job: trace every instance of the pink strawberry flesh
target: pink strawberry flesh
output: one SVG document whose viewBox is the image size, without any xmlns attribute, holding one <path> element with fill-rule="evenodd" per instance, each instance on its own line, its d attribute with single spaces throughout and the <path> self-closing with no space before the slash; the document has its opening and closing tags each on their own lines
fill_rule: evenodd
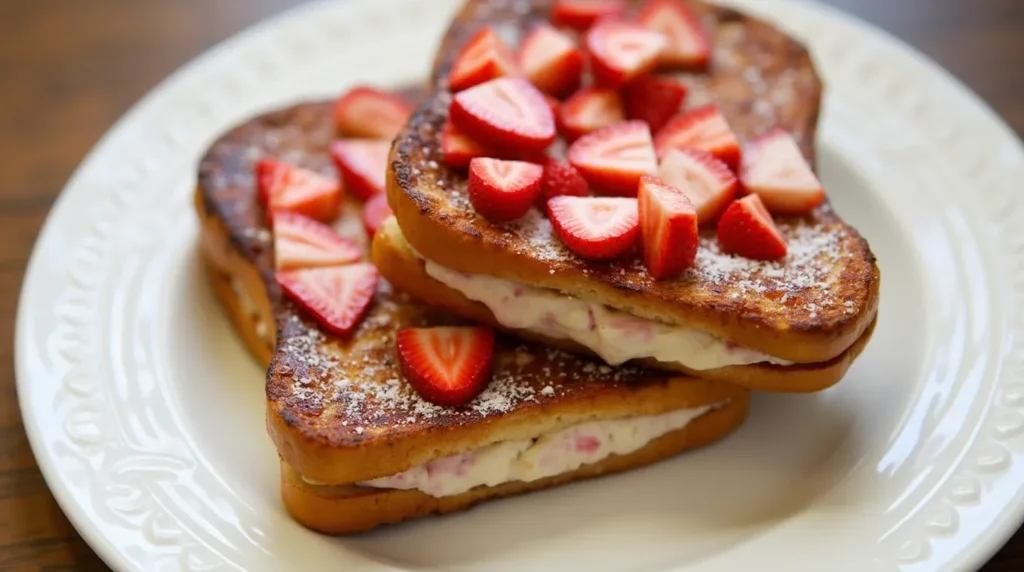
<svg viewBox="0 0 1024 572">
<path fill-rule="evenodd" d="M 822 185 L 806 160 L 794 138 L 787 132 L 776 130 L 752 142 L 745 150 L 741 170 L 741 183 L 745 192 L 758 194 L 768 210 L 773 213 L 802 214 L 809 212 L 822 203 L 825 196 Z"/>
<path fill-rule="evenodd" d="M 489 26 L 481 29 L 469 40 L 457 56 L 449 73 L 449 89 L 454 93 L 499 77 L 514 75 L 518 73 L 512 52 L 493 29 Z"/>
<path fill-rule="evenodd" d="M 569 161 L 595 189 L 606 194 L 635 197 L 640 179 L 643 175 L 657 175 L 657 162 L 649 128 L 646 123 L 639 121 L 628 121 L 613 125 L 583 136 L 571 145 L 567 154 Z"/>
<path fill-rule="evenodd" d="M 705 70 L 709 63 L 711 52 L 710 39 L 698 15 L 686 4 L 679 0 L 650 0 L 642 7 L 637 21 L 643 26 L 660 33 L 666 38 L 667 44 L 660 57 L 661 66 L 697 70 Z"/>
<path fill-rule="evenodd" d="M 386 193 L 380 193 L 367 200 L 363 207 L 363 221 L 368 237 L 372 239 L 387 218 L 393 214 L 388 202 Z"/>
<path fill-rule="evenodd" d="M 390 140 L 397 136 L 411 115 L 413 110 L 409 103 L 397 95 L 365 86 L 358 86 L 345 93 L 336 103 L 334 109 L 334 121 L 337 132 L 346 137 L 384 139 Z"/>
<path fill-rule="evenodd" d="M 331 227 L 303 215 L 282 211 L 272 213 L 272 226 L 274 242 L 275 264 L 278 270 L 287 270 L 301 268 L 342 265 L 361 260 L 363 253 L 359 246 L 342 237 Z"/>
<path fill-rule="evenodd" d="M 584 57 L 571 38 L 547 24 L 541 24 L 532 30 L 521 43 L 518 53 L 518 65 L 524 76 L 543 92 L 557 96 L 563 96 L 575 90 L 580 84 L 584 67 Z"/>
<path fill-rule="evenodd" d="M 719 245 L 723 252 L 757 260 L 779 260 L 787 255 L 787 246 L 785 241 L 758 195 L 754 194 L 733 202 L 725 211 L 718 223 L 717 234 Z"/>
<path fill-rule="evenodd" d="M 559 112 L 559 128 L 562 133 L 569 141 L 573 141 L 586 134 L 623 121 L 625 117 L 621 98 L 618 92 L 610 89 L 592 88 L 584 88 L 574 94 L 561 105 Z"/>
<path fill-rule="evenodd" d="M 735 198 L 738 187 L 736 177 L 726 165 L 707 153 L 692 149 L 672 149 L 664 158 L 659 167 L 659 176 L 665 183 L 682 191 L 694 206 L 698 215 L 699 223 L 703 225 L 715 222 Z"/>
<path fill-rule="evenodd" d="M 399 367 L 404 378 L 423 399 L 437 405 L 454 407 L 468 403 L 483 391 L 490 379 L 495 349 L 495 339 L 492 330 L 481 327 L 436 327 L 403 329 L 397 332 L 395 342 Z"/>
<path fill-rule="evenodd" d="M 385 140 L 368 140 L 347 139 L 334 142 L 331 148 L 333 158 L 340 172 L 346 188 L 351 194 L 361 200 L 366 200 L 378 193 L 383 192 L 385 184 L 387 164 L 390 151 L 391 143 Z"/>
<path fill-rule="evenodd" d="M 556 136 L 555 123 L 551 108 L 541 93 L 524 78 L 500 78 L 473 87 L 455 95 L 450 106 L 450 118 L 455 127 L 473 139 L 485 145 L 491 145 L 503 148 L 518 148 L 526 152 L 542 151 L 554 141 Z"/>
<path fill-rule="evenodd" d="M 515 220 L 524 216 L 535 201 L 540 191 L 543 167 L 536 164 L 518 161 L 507 161 L 490 158 L 476 158 L 471 161 L 469 171 L 468 193 L 471 204 L 478 213 L 491 221 L 504 222 Z"/>
<path fill-rule="evenodd" d="M 585 40 L 586 49 L 589 56 L 595 83 L 600 86 L 615 88 L 619 88 L 630 81 L 650 71 L 656 66 L 659 57 L 666 44 L 665 38 L 660 34 L 632 23 L 610 20 L 605 20 L 588 31 Z"/>
<path fill-rule="evenodd" d="M 672 278 L 694 264 L 699 242 L 697 213 L 693 205 L 683 192 L 664 183 L 655 177 L 646 176 L 641 179 L 638 195 L 639 222 L 641 230 L 643 259 L 650 275 L 656 279 Z"/>
<path fill-rule="evenodd" d="M 636 247 L 639 236 L 638 203 L 636 198 L 556 196 L 548 201 L 547 209 L 553 228 L 567 248 L 582 258 L 596 261 L 616 259 Z"/>
<path fill-rule="evenodd" d="M 257 162 L 254 168 L 259 199 L 270 212 L 285 211 L 299 213 L 322 222 L 331 221 L 338 213 L 343 192 L 337 181 L 313 171 L 278 161 L 271 158 L 264 158 Z"/>
<path fill-rule="evenodd" d="M 669 121 L 655 136 L 655 146 L 659 159 L 664 158 L 672 148 L 691 148 L 707 152 L 711 154 L 734 170 L 738 168 L 741 152 L 739 142 L 725 118 L 714 105 L 707 105 L 676 116 Z"/>
<path fill-rule="evenodd" d="M 441 146 L 445 164 L 454 169 L 462 169 L 467 167 L 473 158 L 487 156 L 487 149 L 461 132 L 450 121 L 445 123 L 442 131 Z"/>
<path fill-rule="evenodd" d="M 556 0 L 553 5 L 551 17 L 555 25 L 573 28 L 579 30 L 586 30 L 601 19 L 620 16 L 626 12 L 626 0 Z"/>
<path fill-rule="evenodd" d="M 278 271 L 275 277 L 285 295 L 309 313 L 320 326 L 330 333 L 340 336 L 348 336 L 355 330 L 367 312 L 376 292 L 378 272 L 371 263 L 357 263 L 348 265 Z"/>
</svg>

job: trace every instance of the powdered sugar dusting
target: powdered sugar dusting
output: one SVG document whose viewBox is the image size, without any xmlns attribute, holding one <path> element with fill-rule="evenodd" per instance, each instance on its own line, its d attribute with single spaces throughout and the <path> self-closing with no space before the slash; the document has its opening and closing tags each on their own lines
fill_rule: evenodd
<svg viewBox="0 0 1024 572">
<path fill-rule="evenodd" d="M 555 235 L 550 221 L 538 209 L 530 209 L 526 215 L 516 221 L 505 225 L 504 229 L 516 235 L 521 245 L 522 254 L 528 254 L 543 261 L 554 261 L 563 260 L 572 255 Z"/>
</svg>

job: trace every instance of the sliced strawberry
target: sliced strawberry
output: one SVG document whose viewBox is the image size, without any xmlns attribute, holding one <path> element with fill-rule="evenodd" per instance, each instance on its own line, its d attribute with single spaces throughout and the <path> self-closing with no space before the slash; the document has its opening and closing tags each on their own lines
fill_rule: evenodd
<svg viewBox="0 0 1024 572">
<path fill-rule="evenodd" d="M 738 167 L 741 151 L 738 140 L 724 117 L 715 105 L 710 104 L 673 117 L 656 135 L 655 145 L 659 158 L 663 158 L 672 148 L 694 148 L 711 154 L 734 170 Z"/>
<path fill-rule="evenodd" d="M 320 325 L 333 334 L 347 336 L 353 331 L 365 315 L 375 294 L 379 275 L 372 263 L 356 263 L 351 265 L 277 271 L 276 276 L 277 282 L 288 297 L 311 314 Z"/>
<path fill-rule="evenodd" d="M 562 102 L 556 98 L 546 94 L 544 96 L 545 100 L 551 110 L 553 117 L 557 119 L 559 116 Z"/>
<path fill-rule="evenodd" d="M 726 165 L 707 153 L 693 149 L 672 149 L 662 161 L 659 170 L 659 176 L 665 183 L 682 191 L 695 207 L 700 224 L 714 223 L 722 213 L 736 197 L 738 185 L 736 177 Z"/>
<path fill-rule="evenodd" d="M 626 0 L 556 0 L 552 8 L 551 18 L 555 25 L 568 27 L 580 30 L 587 30 L 599 20 L 609 17 L 617 17 L 623 15 L 626 9 Z"/>
<path fill-rule="evenodd" d="M 596 85 L 614 88 L 618 88 L 635 78 L 650 71 L 656 66 L 659 57 L 667 42 L 661 34 L 632 23 L 610 20 L 599 23 L 588 31 L 585 40 L 586 49 L 590 57 L 592 71 Z"/>
<path fill-rule="evenodd" d="M 456 406 L 467 403 L 483 391 L 490 379 L 495 349 L 495 338 L 492 330 L 482 327 L 436 327 L 402 329 L 397 332 L 395 342 L 400 370 L 404 378 L 422 398 L 437 405 Z"/>
<path fill-rule="evenodd" d="M 787 253 L 787 246 L 785 241 L 758 195 L 754 194 L 733 202 L 725 211 L 718 223 L 717 234 L 719 245 L 723 252 L 757 260 L 776 260 L 784 258 Z"/>
<path fill-rule="evenodd" d="M 386 193 L 378 193 L 365 202 L 363 209 L 363 221 L 367 234 L 371 239 L 386 219 L 390 217 L 393 213 L 388 203 Z"/>
<path fill-rule="evenodd" d="M 271 215 L 273 230 L 275 261 L 276 269 L 281 270 L 327 266 L 342 265 L 357 261 L 362 258 L 362 251 L 357 245 L 343 238 L 329 226 L 302 215 L 279 210 Z"/>
<path fill-rule="evenodd" d="M 481 145 L 460 131 L 450 122 L 446 122 L 442 130 L 441 145 L 445 163 L 451 168 L 458 169 L 467 168 L 472 158 L 487 156 L 487 150 Z"/>
<path fill-rule="evenodd" d="M 711 53 L 711 42 L 699 16 L 688 6 L 679 0 L 648 0 L 641 10 L 637 21 L 645 27 L 663 34 L 667 41 L 667 45 L 660 57 L 659 61 L 662 65 L 695 70 L 707 69 Z"/>
<path fill-rule="evenodd" d="M 584 57 L 571 38 L 547 24 L 541 24 L 532 30 L 522 41 L 517 56 L 518 66 L 525 78 L 532 82 L 537 88 L 546 93 L 557 96 L 564 96 L 579 87 L 584 67 Z"/>
<path fill-rule="evenodd" d="M 643 259 L 650 275 L 656 279 L 670 278 L 677 275 L 694 264 L 699 242 L 697 213 L 694 206 L 682 191 L 666 184 L 655 177 L 645 176 L 641 179 L 638 194 L 638 211 L 642 240 Z"/>
<path fill-rule="evenodd" d="M 639 121 L 628 121 L 619 123 L 584 136 L 571 145 L 567 154 L 569 161 L 591 185 L 606 193 L 628 196 L 635 196 L 640 178 L 644 175 L 657 175 L 657 163 L 649 129 L 646 123 Z"/>
<path fill-rule="evenodd" d="M 644 76 L 629 83 L 623 90 L 623 97 L 626 115 L 630 119 L 641 120 L 647 122 L 652 132 L 656 133 L 674 116 L 678 113 L 687 95 L 687 89 L 682 83 L 674 79 L 651 76 Z"/>
<path fill-rule="evenodd" d="M 341 203 L 342 191 L 337 181 L 319 174 L 313 171 L 284 163 L 271 158 L 265 158 L 258 161 L 254 168 L 259 199 L 269 211 L 286 211 L 298 213 L 322 222 L 330 221 L 337 216 Z"/>
<path fill-rule="evenodd" d="M 457 92 L 502 76 L 514 75 L 518 74 L 513 53 L 490 26 L 481 29 L 470 39 L 456 57 L 449 73 L 448 82 L 450 91 Z"/>
<path fill-rule="evenodd" d="M 476 211 L 487 219 L 498 222 L 505 222 L 521 218 L 533 204 L 539 194 L 543 170 L 540 165 L 518 161 L 506 161 L 490 158 L 476 158 L 471 161 L 469 169 L 468 194 L 471 203 Z"/>
<path fill-rule="evenodd" d="M 620 122 L 625 119 L 622 101 L 617 91 L 609 89 L 595 88 L 584 88 L 577 92 L 562 104 L 558 117 L 558 126 L 563 136 L 570 141 L 574 140 L 586 134 Z"/>
<path fill-rule="evenodd" d="M 410 104 L 400 97 L 396 95 L 365 86 L 359 86 L 348 91 L 336 102 L 333 113 L 336 130 L 345 137 L 386 139 L 390 140 L 397 136 L 411 115 L 413 110 Z"/>
<path fill-rule="evenodd" d="M 505 148 L 520 149 L 527 153 L 543 150 L 553 142 L 556 136 L 555 125 L 551 108 L 541 93 L 524 78 L 500 78 L 472 87 L 453 96 L 450 108 L 450 118 L 455 127 L 479 143 Z"/>
<path fill-rule="evenodd" d="M 553 228 L 568 248 L 582 258 L 590 260 L 610 260 L 623 255 L 636 245 L 639 235 L 638 205 L 636 199 L 624 198 L 558 196 L 548 200 L 547 209 Z"/>
<path fill-rule="evenodd" d="M 585 180 L 573 166 L 553 158 L 548 158 L 544 165 L 544 169 L 541 184 L 541 189 L 536 204 L 543 209 L 548 200 L 556 196 L 589 196 L 588 187 Z"/>
<path fill-rule="evenodd" d="M 387 166 L 391 143 L 384 140 L 340 140 L 332 143 L 331 150 L 334 161 L 341 174 L 345 187 L 352 195 L 361 200 L 366 200 L 376 194 L 384 191 Z"/>
<path fill-rule="evenodd" d="M 741 169 L 741 181 L 745 192 L 758 194 L 769 211 L 776 213 L 799 214 L 808 212 L 821 204 L 825 196 L 821 183 L 807 162 L 794 138 L 787 131 L 775 130 L 750 143 L 745 149 Z"/>
</svg>

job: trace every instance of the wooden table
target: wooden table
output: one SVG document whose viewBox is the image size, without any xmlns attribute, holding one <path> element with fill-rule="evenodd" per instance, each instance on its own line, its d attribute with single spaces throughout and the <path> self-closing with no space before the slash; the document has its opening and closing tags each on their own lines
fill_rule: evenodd
<svg viewBox="0 0 1024 572">
<path fill-rule="evenodd" d="M 129 0 L 5 0 L 0 3 L 0 271 L 0 549 L 0 570 L 107 570 L 102 563 L 74 531 L 53 500 L 35 464 L 22 427 L 16 401 L 13 362 L 14 317 L 22 276 L 35 238 L 49 208 L 76 165 L 108 127 L 136 100 L 172 71 L 212 45 L 251 24 L 294 5 L 302 0 L 167 0 L 162 2 Z M 1020 133 L 1024 132 L 1024 78 L 1019 57 L 1024 53 L 1024 0 L 825 0 L 901 36 L 945 66 L 988 100 Z M 985 570 L 1007 571 L 1024 569 L 1024 533 L 1019 532 Z"/>
</svg>

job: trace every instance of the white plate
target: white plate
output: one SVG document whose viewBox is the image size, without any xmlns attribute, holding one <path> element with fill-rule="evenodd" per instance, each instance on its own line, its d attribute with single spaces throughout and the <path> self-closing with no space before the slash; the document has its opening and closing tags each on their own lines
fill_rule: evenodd
<svg viewBox="0 0 1024 572">
<path fill-rule="evenodd" d="M 33 450 L 57 499 L 82 535 L 116 569 L 373 570 L 383 569 L 692 570 L 922 570 L 975 568 L 1004 542 L 1022 519 L 1024 474 L 1024 276 L 1020 181 L 1024 180 L 1024 152 L 1015 137 L 980 101 L 941 70 L 901 44 L 837 12 L 790 0 L 734 1 L 779 23 L 810 43 L 829 87 L 820 139 L 821 171 L 837 210 L 869 238 L 883 272 L 880 323 L 867 351 L 839 387 L 813 396 L 757 395 L 749 423 L 734 436 L 713 447 L 641 471 L 488 505 L 458 516 L 426 520 L 349 540 L 324 538 L 293 524 L 277 501 L 277 459 L 264 430 L 262 372 L 245 354 L 203 281 L 196 250 L 197 225 L 190 206 L 196 163 L 205 146 L 225 127 L 264 109 L 311 96 L 331 96 L 355 80 L 393 84 L 421 77 L 457 0 L 379 0 L 311 4 L 243 34 L 177 73 L 135 107 L 96 147 L 64 191 L 39 240 L 22 293 L 17 328 L 18 392 Z"/>
</svg>

